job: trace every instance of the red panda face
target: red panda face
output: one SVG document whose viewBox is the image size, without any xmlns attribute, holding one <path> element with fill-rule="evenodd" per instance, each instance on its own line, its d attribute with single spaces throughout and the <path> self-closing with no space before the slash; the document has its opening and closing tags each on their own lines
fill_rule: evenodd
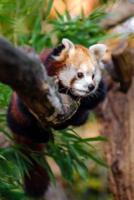
<svg viewBox="0 0 134 200">
<path fill-rule="evenodd" d="M 60 66 L 62 62 L 62 67 L 60 67 L 57 73 L 57 77 L 58 79 L 62 84 L 64 86 L 70 91 L 73 95 L 81 97 L 87 96 L 95 92 L 98 87 L 99 83 L 101 79 L 101 72 L 102 64 L 101 62 L 102 58 L 106 51 L 106 46 L 102 44 L 93 45 L 88 49 L 80 45 L 75 45 L 69 40 L 65 39 L 64 38 L 62 42 L 65 47 L 63 51 L 61 52 L 59 56 L 54 57 L 54 58 Z"/>
</svg>

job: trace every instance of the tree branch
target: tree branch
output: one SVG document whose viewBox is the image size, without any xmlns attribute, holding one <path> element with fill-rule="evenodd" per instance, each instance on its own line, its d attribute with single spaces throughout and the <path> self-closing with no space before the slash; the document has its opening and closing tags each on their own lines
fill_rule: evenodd
<svg viewBox="0 0 134 200">
<path fill-rule="evenodd" d="M 112 8 L 111 7 L 107 9 L 107 13 L 109 14 L 107 18 L 102 21 L 102 24 L 103 28 L 108 29 L 113 27 L 120 23 L 124 22 L 125 21 L 134 15 L 134 2 L 132 1 L 124 0 L 120 0 L 116 2 Z"/>
</svg>

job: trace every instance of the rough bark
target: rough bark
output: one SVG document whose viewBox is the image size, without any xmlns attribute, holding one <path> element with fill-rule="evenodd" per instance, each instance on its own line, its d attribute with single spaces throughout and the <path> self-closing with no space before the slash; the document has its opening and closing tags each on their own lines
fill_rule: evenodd
<svg viewBox="0 0 134 200">
<path fill-rule="evenodd" d="M 72 113 L 76 111 L 77 107 L 76 103 L 70 98 L 66 95 L 61 95 L 57 92 L 56 85 L 53 79 L 49 77 L 46 72 L 45 68 L 39 60 L 36 54 L 31 53 L 29 56 L 21 50 L 14 47 L 8 42 L 4 39 L 0 37 L 0 82 L 9 85 L 12 89 L 16 91 L 32 113 L 33 113 L 40 122 L 42 126 L 45 126 L 53 124 L 57 124 L 69 118 L 72 114 Z"/>
<path fill-rule="evenodd" d="M 112 62 L 112 67 L 113 65 L 111 76 L 108 80 L 109 86 L 109 91 L 107 97 L 105 101 L 102 105 L 100 109 L 101 109 L 101 114 L 103 126 L 102 134 L 108 138 L 108 142 L 104 148 L 108 164 L 110 167 L 110 177 L 109 175 L 110 182 L 110 186 L 111 190 L 114 194 L 115 200 L 134 200 L 134 144 L 133 146 L 134 140 L 134 59 L 133 61 L 134 53 L 134 42 L 131 38 L 130 41 L 127 41 L 127 44 L 113 51 L 110 63 Z M 109 68 L 110 66 L 106 66 Z M 109 65 L 109 63 L 106 64 Z"/>
</svg>

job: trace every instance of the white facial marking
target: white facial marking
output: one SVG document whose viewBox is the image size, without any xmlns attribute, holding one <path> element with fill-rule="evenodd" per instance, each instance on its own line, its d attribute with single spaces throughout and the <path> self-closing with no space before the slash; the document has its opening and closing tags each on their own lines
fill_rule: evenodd
<svg viewBox="0 0 134 200">
<path fill-rule="evenodd" d="M 59 79 L 65 87 L 69 88 L 72 93 L 76 96 L 86 96 L 91 94 L 89 93 L 93 93 L 96 90 L 101 79 L 101 71 L 99 68 L 95 69 L 94 65 L 90 63 L 90 68 L 88 64 L 84 63 L 82 64 L 81 64 L 79 68 L 74 68 L 76 67 L 72 65 L 67 67 L 66 67 L 60 71 L 59 75 Z M 94 88 L 91 92 L 89 89 L 89 85 L 92 85 L 90 84 L 94 85 Z M 77 76 L 78 72 L 80 72 L 83 74 L 82 78 L 80 78 Z M 94 73 L 94 78 L 92 77 L 93 75 Z M 72 84 L 72 80 L 74 80 L 73 82 Z"/>
<path fill-rule="evenodd" d="M 83 63 L 85 64 L 81 64 L 80 66 L 80 70 L 83 72 L 87 72 L 88 71 L 88 67 L 87 64 Z"/>
<path fill-rule="evenodd" d="M 59 75 L 59 79 L 63 84 L 65 86 L 69 88 L 70 88 L 70 82 L 76 75 L 76 71 L 74 67 L 72 66 L 68 67 L 67 67 L 60 71 Z"/>
<path fill-rule="evenodd" d="M 98 87 L 99 83 L 101 79 L 101 72 L 100 68 L 97 67 L 97 69 L 93 63 L 91 62 L 87 64 L 85 63 L 81 64 L 79 70 L 79 71 L 83 73 L 83 77 L 79 79 L 75 80 L 75 81 L 72 87 L 73 88 L 72 91 L 74 95 L 79 96 L 86 96 L 91 94 L 95 92 Z M 94 89 L 90 91 L 89 88 L 89 86 L 92 84 L 94 87 Z M 94 78 L 93 76 L 94 73 Z"/>
</svg>

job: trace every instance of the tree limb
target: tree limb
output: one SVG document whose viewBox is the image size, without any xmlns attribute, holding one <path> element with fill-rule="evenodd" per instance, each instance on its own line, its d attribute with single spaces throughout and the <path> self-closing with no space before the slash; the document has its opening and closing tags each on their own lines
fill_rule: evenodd
<svg viewBox="0 0 134 200">
<path fill-rule="evenodd" d="M 108 17 L 103 20 L 101 26 L 102 24 L 103 28 L 108 29 L 113 27 L 120 23 L 124 22 L 125 21 L 129 18 L 133 16 L 134 16 L 134 2 L 130 0 L 131 1 L 125 0 L 119 0 L 113 5 L 112 9 L 111 7 L 107 9 Z"/>
</svg>

